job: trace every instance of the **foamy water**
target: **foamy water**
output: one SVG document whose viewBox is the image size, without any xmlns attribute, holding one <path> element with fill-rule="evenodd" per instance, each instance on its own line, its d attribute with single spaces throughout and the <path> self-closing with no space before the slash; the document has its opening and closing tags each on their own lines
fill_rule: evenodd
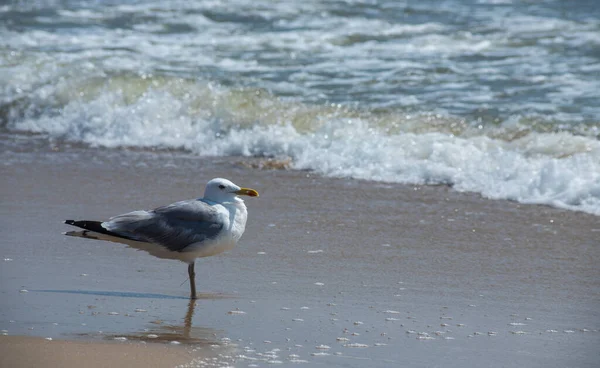
<svg viewBox="0 0 600 368">
<path fill-rule="evenodd" d="M 475 192 L 489 198 L 543 204 L 600 215 L 600 107 L 597 102 L 600 39 L 598 9 L 581 4 L 566 5 L 558 1 L 531 5 L 467 0 L 434 5 L 387 2 L 315 2 L 281 3 L 239 0 L 225 6 L 217 2 L 177 3 L 144 2 L 100 6 L 83 0 L 68 7 L 7 5 L 0 7 L 0 128 L 9 134 L 38 133 L 54 140 L 80 142 L 95 146 L 181 149 L 203 156 L 233 155 L 290 159 L 293 169 L 311 170 L 327 176 L 416 184 L 448 184 L 457 190 Z"/>
</svg>

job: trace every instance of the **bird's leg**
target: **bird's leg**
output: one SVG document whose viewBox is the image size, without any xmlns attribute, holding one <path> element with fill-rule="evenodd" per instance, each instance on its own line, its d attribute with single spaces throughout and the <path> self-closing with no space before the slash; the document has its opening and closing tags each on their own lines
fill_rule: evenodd
<svg viewBox="0 0 600 368">
<path fill-rule="evenodd" d="M 190 298 L 193 299 L 197 299 L 196 293 L 195 278 L 195 272 L 194 268 L 195 266 L 195 262 L 189 264 L 188 269 L 189 278 L 190 280 L 191 294 Z"/>
</svg>

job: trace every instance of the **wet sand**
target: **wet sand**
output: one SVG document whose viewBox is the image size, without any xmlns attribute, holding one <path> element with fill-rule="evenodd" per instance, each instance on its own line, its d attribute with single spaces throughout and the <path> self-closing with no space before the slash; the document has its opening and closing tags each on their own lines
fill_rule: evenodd
<svg viewBox="0 0 600 368">
<path fill-rule="evenodd" d="M 130 342 L 141 341 L 168 348 L 173 340 L 196 350 L 194 367 L 209 362 L 218 366 L 264 366 L 266 362 L 350 367 L 427 366 L 459 366 L 596 367 L 600 358 L 600 251 L 598 247 L 599 217 L 545 207 L 489 200 L 443 187 L 411 186 L 325 178 L 305 172 L 251 169 L 241 158 L 200 159 L 177 153 L 151 153 L 71 148 L 54 152 L 42 146 L 37 149 L 3 151 L 0 217 L 1 241 L 0 328 L 6 336 L 37 336 L 76 341 L 62 346 L 73 354 L 80 354 L 82 343 L 123 340 L 124 349 L 143 349 Z M 101 219 L 138 208 L 149 208 L 201 195 L 205 181 L 219 175 L 260 191 L 261 197 L 246 199 L 250 214 L 246 232 L 237 248 L 225 254 L 197 261 L 197 285 L 202 298 L 190 306 L 185 264 L 159 259 L 116 244 L 64 237 L 62 219 Z M 26 359 L 26 350 L 10 349 L 10 359 Z M 151 367 L 152 357 L 140 358 Z"/>
<path fill-rule="evenodd" d="M 194 354 L 186 349 L 154 344 L 130 344 L 102 343 L 84 341 L 48 340 L 36 337 L 20 337 L 2 337 L 0 347 L 0 366 L 5 367 L 88 367 L 92 368 L 125 367 L 170 367 L 186 364 L 194 360 Z"/>
</svg>

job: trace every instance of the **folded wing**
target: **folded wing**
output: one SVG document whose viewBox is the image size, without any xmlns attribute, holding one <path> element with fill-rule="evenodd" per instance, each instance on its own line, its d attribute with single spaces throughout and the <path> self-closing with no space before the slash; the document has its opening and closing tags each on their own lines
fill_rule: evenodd
<svg viewBox="0 0 600 368">
<path fill-rule="evenodd" d="M 228 218 L 216 208 L 201 200 L 189 200 L 179 202 L 150 211 L 136 211 L 116 216 L 103 223 L 102 227 L 109 231 L 131 239 L 158 244 L 172 251 L 182 252 L 189 245 L 217 238 L 223 229 Z"/>
</svg>

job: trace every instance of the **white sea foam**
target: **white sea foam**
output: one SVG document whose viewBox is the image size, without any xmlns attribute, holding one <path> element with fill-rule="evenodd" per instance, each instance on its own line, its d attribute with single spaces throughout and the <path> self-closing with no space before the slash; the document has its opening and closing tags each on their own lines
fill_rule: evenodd
<svg viewBox="0 0 600 368">
<path fill-rule="evenodd" d="M 275 99 L 253 101 L 246 95 L 207 86 L 181 97 L 177 88 L 150 88 L 127 96 L 121 87 L 97 92 L 90 100 L 70 99 L 57 115 L 45 114 L 13 122 L 12 129 L 47 134 L 51 136 L 106 147 L 159 147 L 183 149 L 205 156 L 235 155 L 250 156 L 291 157 L 293 168 L 301 170 L 309 169 L 327 176 L 413 184 L 448 184 L 460 191 L 476 192 L 493 199 L 508 199 L 526 203 L 546 204 L 600 215 L 600 142 L 591 137 L 577 136 L 567 132 L 551 133 L 531 133 L 512 139 L 510 123 L 503 133 L 496 130 L 489 135 L 468 132 L 458 136 L 438 131 L 437 125 L 443 125 L 444 117 L 435 118 L 428 133 L 400 132 L 391 134 L 367 116 L 355 117 L 317 108 L 311 109 L 301 105 L 283 105 Z M 59 97 L 67 87 L 58 86 L 55 95 Z M 200 100 L 208 95 L 212 99 L 199 106 Z M 510 140 L 494 138 L 503 134 L 510 136 Z M 255 108 L 242 107 L 249 103 L 255 103 Z M 258 124 L 247 119 L 263 119 Z"/>
</svg>

